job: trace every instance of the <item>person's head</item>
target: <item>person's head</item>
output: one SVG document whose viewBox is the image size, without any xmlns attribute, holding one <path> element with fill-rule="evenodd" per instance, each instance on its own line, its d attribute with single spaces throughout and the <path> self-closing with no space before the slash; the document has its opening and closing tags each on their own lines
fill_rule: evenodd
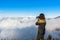
<svg viewBox="0 0 60 40">
<path fill-rule="evenodd" d="M 37 18 L 41 19 L 45 19 L 45 15 L 42 13 L 40 13 L 40 14 Z"/>
<path fill-rule="evenodd" d="M 52 39 L 52 35 L 49 35 L 47 39 L 47 40 L 51 40 Z"/>
</svg>

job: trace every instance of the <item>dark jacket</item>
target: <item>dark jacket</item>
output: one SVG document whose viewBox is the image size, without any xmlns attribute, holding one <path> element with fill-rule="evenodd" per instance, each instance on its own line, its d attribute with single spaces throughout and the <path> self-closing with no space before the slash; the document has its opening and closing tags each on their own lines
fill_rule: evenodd
<svg viewBox="0 0 60 40">
<path fill-rule="evenodd" d="M 39 23 L 39 21 L 35 23 L 37 24 L 35 25 L 38 25 L 38 30 L 40 33 L 41 35 L 41 33 L 44 34 L 45 34 L 45 28 L 46 22 L 42 23 Z"/>
</svg>

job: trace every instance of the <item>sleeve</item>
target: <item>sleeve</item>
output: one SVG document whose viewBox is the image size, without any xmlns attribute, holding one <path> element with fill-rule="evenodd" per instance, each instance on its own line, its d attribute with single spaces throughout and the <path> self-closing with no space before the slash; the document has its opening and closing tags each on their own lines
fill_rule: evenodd
<svg viewBox="0 0 60 40">
<path fill-rule="evenodd" d="M 35 24 L 37 25 L 41 24 L 39 22 L 38 24 L 39 18 Z"/>
</svg>

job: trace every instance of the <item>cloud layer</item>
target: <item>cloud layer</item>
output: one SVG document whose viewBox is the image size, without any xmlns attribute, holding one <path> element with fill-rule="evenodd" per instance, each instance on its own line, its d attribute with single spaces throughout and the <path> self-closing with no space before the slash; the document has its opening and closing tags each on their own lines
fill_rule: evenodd
<svg viewBox="0 0 60 40">
<path fill-rule="evenodd" d="M 0 20 L 0 39 L 13 40 L 11 39 L 15 40 L 13 39 L 18 40 L 29 40 L 36 39 L 37 31 L 38 30 L 36 24 L 35 26 L 36 18 L 34 17 L 1 17 Z M 59 34 L 60 36 L 60 31 L 56 31 L 56 29 L 60 29 L 60 24 L 59 26 L 60 22 L 60 18 L 56 18 L 58 19 L 54 19 L 46 20 L 47 24 L 46 25 L 46 32 L 45 37 L 48 37 L 49 34 L 51 34 L 53 38 L 59 38 L 60 37 Z"/>
</svg>

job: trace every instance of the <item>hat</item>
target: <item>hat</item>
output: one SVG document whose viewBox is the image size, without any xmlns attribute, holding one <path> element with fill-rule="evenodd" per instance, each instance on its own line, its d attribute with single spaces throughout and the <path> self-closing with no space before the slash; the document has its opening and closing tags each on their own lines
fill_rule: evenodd
<svg viewBox="0 0 60 40">
<path fill-rule="evenodd" d="M 35 17 L 38 18 L 40 18 L 41 15 L 45 15 L 42 13 L 40 13 L 39 16 Z"/>
</svg>

